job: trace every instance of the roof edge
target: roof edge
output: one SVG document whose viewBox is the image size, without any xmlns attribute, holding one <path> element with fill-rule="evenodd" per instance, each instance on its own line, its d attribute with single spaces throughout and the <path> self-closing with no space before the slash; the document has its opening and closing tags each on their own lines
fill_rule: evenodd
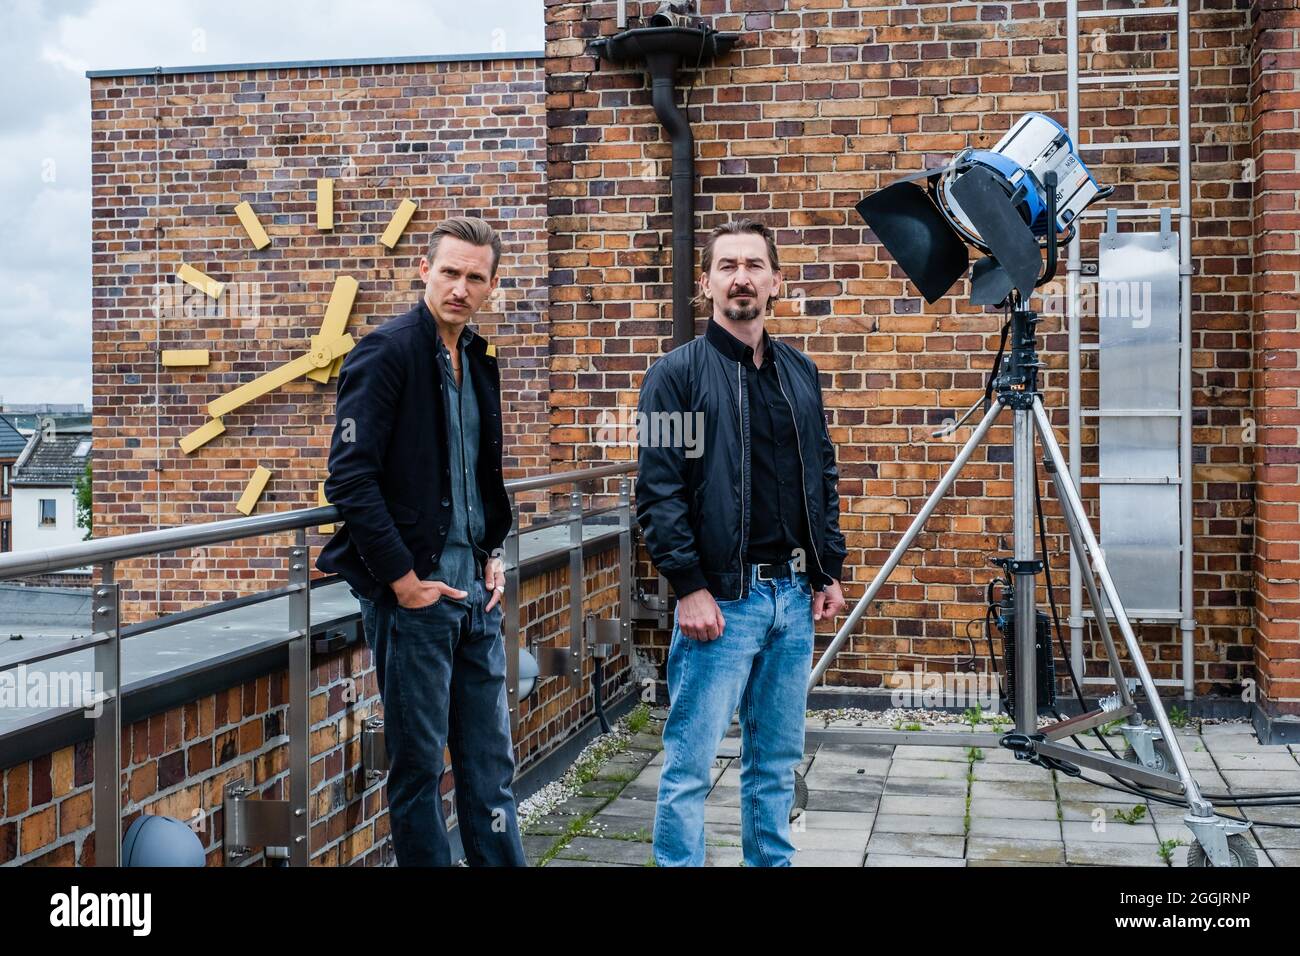
<svg viewBox="0 0 1300 956">
<path fill-rule="evenodd" d="M 87 70 L 85 76 L 90 79 L 156 75 L 161 76 L 269 70 L 274 69 L 297 69 L 344 66 L 371 66 L 455 62 L 481 62 L 495 60 L 513 60 L 544 59 L 545 51 L 503 51 L 462 54 L 447 54 L 441 55 L 272 61 L 165 67 L 161 66 L 125 69 Z"/>
</svg>

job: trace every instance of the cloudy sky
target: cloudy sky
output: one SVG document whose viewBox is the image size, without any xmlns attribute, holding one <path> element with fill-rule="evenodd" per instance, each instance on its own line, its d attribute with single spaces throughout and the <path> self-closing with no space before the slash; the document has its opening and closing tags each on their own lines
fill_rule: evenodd
<svg viewBox="0 0 1300 956">
<path fill-rule="evenodd" d="M 3 0 L 0 4 L 0 60 L 6 67 L 0 98 L 0 356 L 0 400 L 11 403 L 90 403 L 90 142 L 88 70 L 306 59 L 540 50 L 543 44 L 543 0 L 368 0 Z M 475 15 L 470 22 L 462 14 L 471 5 Z"/>
</svg>

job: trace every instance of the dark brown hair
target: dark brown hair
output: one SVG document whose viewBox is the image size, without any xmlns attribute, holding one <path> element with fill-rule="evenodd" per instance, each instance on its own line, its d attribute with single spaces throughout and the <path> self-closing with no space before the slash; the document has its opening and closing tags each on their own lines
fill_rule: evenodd
<svg viewBox="0 0 1300 956">
<path fill-rule="evenodd" d="M 757 220 L 745 218 L 726 222 L 714 228 L 705 243 L 701 257 L 701 272 L 706 274 L 711 271 L 715 245 L 718 238 L 722 236 L 733 235 L 754 234 L 763 237 L 766 243 L 767 253 L 773 271 L 780 271 L 778 251 L 773 231 L 765 224 Z M 709 300 L 702 294 L 697 294 L 695 301 L 697 305 L 706 306 Z M 778 295 L 774 294 L 769 300 L 769 305 L 777 300 Z"/>
</svg>

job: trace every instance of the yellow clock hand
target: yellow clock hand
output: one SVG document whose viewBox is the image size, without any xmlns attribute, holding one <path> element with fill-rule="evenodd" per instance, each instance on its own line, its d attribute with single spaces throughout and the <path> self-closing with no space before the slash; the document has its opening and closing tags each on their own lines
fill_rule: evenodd
<svg viewBox="0 0 1300 956">
<path fill-rule="evenodd" d="M 186 454 L 190 454 L 225 431 L 220 416 L 226 412 L 235 409 L 313 369 L 325 368 L 354 347 L 355 343 L 351 336 L 345 335 L 328 341 L 320 336 L 312 336 L 312 351 L 209 403 L 210 420 L 181 439 L 180 446 Z"/>
<path fill-rule="evenodd" d="M 218 418 L 282 386 L 314 369 L 328 368 L 335 358 L 350 351 L 355 343 L 349 333 L 329 341 L 322 336 L 312 336 L 312 351 L 277 368 L 231 391 L 209 403 L 208 412 L 213 419 Z"/>
<path fill-rule="evenodd" d="M 358 281 L 350 275 L 337 276 L 325 314 L 318 334 L 330 340 L 335 339 L 342 335 L 345 331 L 358 289 Z M 327 383 L 334 369 L 332 367 L 324 369 L 312 369 L 307 372 L 307 377 L 321 383 Z"/>
</svg>

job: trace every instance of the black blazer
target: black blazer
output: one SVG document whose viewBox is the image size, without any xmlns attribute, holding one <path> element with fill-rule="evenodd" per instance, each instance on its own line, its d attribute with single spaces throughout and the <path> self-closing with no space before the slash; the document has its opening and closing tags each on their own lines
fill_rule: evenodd
<svg viewBox="0 0 1300 956">
<path fill-rule="evenodd" d="M 346 357 L 338 380 L 335 424 L 329 454 L 325 496 L 339 510 L 343 524 L 318 555 L 319 570 L 342 575 L 359 595 L 380 603 L 396 603 L 390 584 L 412 570 L 423 580 L 434 568 L 444 547 L 452 509 L 443 383 L 437 356 L 438 337 L 434 318 L 422 299 L 414 308 L 366 334 Z M 511 526 L 512 516 L 502 474 L 502 435 L 499 368 L 492 348 L 476 333 L 464 347 L 481 419 L 477 478 L 484 509 L 485 535 L 482 545 L 489 554 L 500 548 Z"/>
</svg>

